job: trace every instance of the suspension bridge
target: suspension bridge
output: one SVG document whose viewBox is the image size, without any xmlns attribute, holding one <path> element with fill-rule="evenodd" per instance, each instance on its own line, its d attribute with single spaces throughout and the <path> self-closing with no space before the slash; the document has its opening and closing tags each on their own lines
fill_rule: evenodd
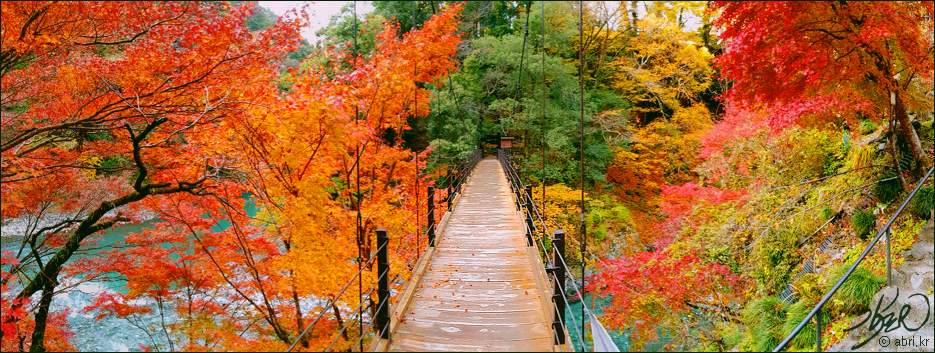
<svg viewBox="0 0 935 353">
<path fill-rule="evenodd" d="M 584 308 L 579 317 L 566 311 L 569 296 L 584 297 L 565 260 L 565 234 L 563 230 L 550 230 L 532 197 L 531 188 L 522 182 L 507 153 L 499 149 L 497 157 L 483 157 L 480 150 L 458 163 L 439 184 L 445 187 L 427 186 L 425 229 L 416 239 L 427 239 L 426 250 L 409 258 L 401 268 L 390 268 L 412 239 L 397 230 L 376 229 L 377 248 L 360 270 L 320 312 L 289 349 L 293 350 L 301 340 L 334 305 L 354 294 L 347 290 L 358 280 L 358 303 L 337 333 L 327 333 L 334 338 L 324 351 L 332 351 L 343 337 L 353 351 L 580 351 L 586 338 L 583 322 L 588 319 L 592 326 L 593 347 L 599 351 L 617 351 L 606 332 Z M 360 283 L 361 273 L 376 260 L 378 280 L 365 293 Z M 407 243 L 390 245 L 390 240 Z M 347 334 L 356 330 L 355 338 Z M 436 214 L 444 212 L 436 222 Z"/>
</svg>

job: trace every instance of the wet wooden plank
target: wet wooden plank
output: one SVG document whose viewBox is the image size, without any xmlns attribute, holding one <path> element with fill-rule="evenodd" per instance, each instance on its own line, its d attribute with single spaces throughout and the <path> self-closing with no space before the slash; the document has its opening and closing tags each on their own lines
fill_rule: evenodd
<svg viewBox="0 0 935 353">
<path fill-rule="evenodd" d="M 389 347 L 391 351 L 553 351 L 553 341 L 550 318 L 545 317 L 544 303 L 526 247 L 523 222 L 512 201 L 508 184 L 501 167 L 496 159 L 484 159 L 478 165 L 466 187 L 439 241 L 424 277 L 414 293 L 408 310 L 400 320 Z"/>
</svg>

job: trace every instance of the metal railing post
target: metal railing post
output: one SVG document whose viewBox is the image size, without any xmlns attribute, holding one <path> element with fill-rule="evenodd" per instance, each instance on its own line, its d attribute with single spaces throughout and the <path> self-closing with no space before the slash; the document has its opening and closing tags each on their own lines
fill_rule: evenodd
<svg viewBox="0 0 935 353">
<path fill-rule="evenodd" d="M 555 310 L 553 324 L 553 328 L 556 335 L 556 344 L 562 345 L 565 344 L 566 336 L 564 331 L 566 301 L 563 288 L 565 280 L 565 273 L 566 269 L 562 260 L 564 255 L 565 243 L 565 232 L 560 229 L 554 231 L 552 243 L 553 247 L 552 266 L 555 270 L 555 281 L 553 284 L 553 299 L 555 306 Z"/>
<path fill-rule="evenodd" d="M 427 202 L 428 200 L 427 209 L 428 245 L 430 247 L 435 247 L 435 231 L 436 227 L 435 220 L 435 190 L 434 186 L 428 186 L 427 191 Z"/>
<path fill-rule="evenodd" d="M 819 310 L 816 314 L 815 319 L 816 317 L 816 352 L 822 352 L 821 335 L 822 328 L 821 319 L 821 310 Z"/>
<path fill-rule="evenodd" d="M 452 206 L 452 197 L 453 199 L 452 190 L 453 190 L 452 183 L 453 182 L 451 169 L 448 169 L 447 174 L 447 178 L 446 176 L 447 182 L 448 194 L 446 198 L 447 200 L 447 210 L 451 212 Z"/>
<path fill-rule="evenodd" d="M 527 185 L 525 189 L 525 196 L 524 194 L 525 205 L 527 210 L 525 214 L 527 229 L 526 235 L 527 241 L 527 246 L 533 246 L 533 234 L 535 227 L 532 217 L 532 205 L 533 201 L 531 195 L 532 195 L 531 186 Z"/>
<path fill-rule="evenodd" d="M 886 261 L 886 282 L 887 286 L 892 285 L 892 276 L 891 253 L 891 229 L 887 228 L 885 233 Z"/>
<path fill-rule="evenodd" d="M 510 168 L 513 173 L 514 177 L 516 181 L 517 185 L 514 189 L 516 198 L 516 206 L 518 211 L 522 209 L 521 208 L 523 203 L 522 195 L 523 189 L 520 188 L 521 184 L 520 185 L 520 180 L 513 167 L 511 161 L 510 166 Z"/>
<path fill-rule="evenodd" d="M 390 293 L 389 286 L 389 279 L 388 242 L 387 229 L 383 228 L 376 229 L 378 253 L 378 297 L 379 309 L 376 315 L 376 326 L 380 333 L 380 337 L 384 339 L 390 339 L 389 325 L 390 321 L 389 308 L 390 304 L 388 302 Z"/>
</svg>

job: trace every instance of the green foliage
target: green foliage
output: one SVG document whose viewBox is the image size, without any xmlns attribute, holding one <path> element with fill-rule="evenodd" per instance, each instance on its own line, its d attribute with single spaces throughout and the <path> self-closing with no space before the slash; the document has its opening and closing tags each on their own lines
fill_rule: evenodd
<svg viewBox="0 0 935 353">
<path fill-rule="evenodd" d="M 747 327 L 752 339 L 752 350 L 759 351 L 770 351 L 784 338 L 782 329 L 787 317 L 787 305 L 776 297 L 772 296 L 767 296 L 749 302 L 743 313 L 743 320 Z"/>
<path fill-rule="evenodd" d="M 831 307 L 838 312 L 848 314 L 859 314 L 869 309 L 872 300 L 876 292 L 880 290 L 886 281 L 885 277 L 873 274 L 870 270 L 863 268 L 857 268 L 851 275 L 841 286 L 831 299 Z M 828 290 L 845 274 L 851 264 L 845 264 L 835 268 L 830 274 L 827 281 L 825 282 Z"/>
<path fill-rule="evenodd" d="M 912 200 L 911 209 L 912 214 L 921 219 L 927 220 L 931 217 L 931 213 L 935 205 L 935 192 L 932 187 L 924 187 L 920 189 Z"/>
<path fill-rule="evenodd" d="M 802 321 L 810 312 L 814 308 L 813 303 L 803 300 L 801 300 L 788 307 L 787 315 L 782 329 L 784 336 L 790 334 Z M 790 342 L 791 348 L 814 348 L 816 332 L 816 326 L 814 320 L 810 320 Z M 829 316 L 823 316 L 826 318 Z"/>
<path fill-rule="evenodd" d="M 102 171 L 100 172 L 104 175 L 112 175 L 116 174 L 119 169 L 130 165 L 130 161 L 128 157 L 121 155 L 114 156 L 109 156 L 103 158 L 98 166 Z"/>
<path fill-rule="evenodd" d="M 876 152 L 873 147 L 866 145 L 862 145 L 853 147 L 849 156 L 848 165 L 849 169 L 856 169 L 866 167 L 872 165 L 874 160 L 876 156 Z"/>
<path fill-rule="evenodd" d="M 871 133 L 875 131 L 879 126 L 879 125 L 868 119 L 867 120 L 863 120 L 860 124 L 858 128 L 859 132 L 863 135 L 866 135 Z"/>
<path fill-rule="evenodd" d="M 896 175 L 890 174 L 883 178 L 882 178 L 875 184 L 873 194 L 883 203 L 888 203 L 896 199 L 903 190 L 902 186 Z"/>
<path fill-rule="evenodd" d="M 832 208 L 826 207 L 821 210 L 822 219 L 826 221 L 831 219 L 835 214 L 835 212 Z"/>
<path fill-rule="evenodd" d="M 758 244 L 756 261 L 757 267 L 752 276 L 765 292 L 769 294 L 778 292 L 790 279 L 801 258 L 797 244 L 797 235 L 792 231 L 786 228 L 777 231 L 771 230 L 765 238 Z"/>
<path fill-rule="evenodd" d="M 817 303 L 824 294 L 824 289 L 822 285 L 820 275 L 814 273 L 810 273 L 804 275 L 793 283 L 792 285 L 802 302 L 813 303 Z"/>
<path fill-rule="evenodd" d="M 852 228 L 858 237 L 862 240 L 866 240 L 874 229 L 876 218 L 872 212 L 864 210 L 858 210 L 851 216 L 851 224 Z"/>
</svg>

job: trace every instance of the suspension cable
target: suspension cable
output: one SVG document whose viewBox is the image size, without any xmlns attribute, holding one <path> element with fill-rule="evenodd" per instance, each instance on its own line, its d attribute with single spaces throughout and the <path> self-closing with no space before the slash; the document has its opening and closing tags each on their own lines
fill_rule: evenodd
<svg viewBox="0 0 935 353">
<path fill-rule="evenodd" d="M 583 188 L 584 176 L 584 101 L 583 97 L 584 83 L 584 67 L 585 63 L 584 58 L 583 35 L 583 1 L 579 1 L 579 63 L 579 106 L 580 110 L 579 121 L 579 177 L 580 199 L 580 212 L 581 255 L 582 262 L 581 267 L 582 286 L 584 286 L 586 261 L 585 254 L 587 242 L 586 235 L 584 186 Z M 584 297 L 581 295 L 582 307 L 581 314 L 584 318 Z M 582 320 L 581 327 L 582 336 L 584 334 L 584 329 L 585 322 Z M 582 342 L 583 347 L 585 351 L 587 350 L 586 343 Z"/>
<path fill-rule="evenodd" d="M 542 196 L 543 212 L 544 212 L 546 196 L 545 182 L 546 178 L 546 148 L 545 107 L 546 102 L 545 65 L 545 52 L 546 48 L 545 43 L 545 11 L 544 13 L 545 2 L 540 2 L 541 18 L 540 49 L 541 53 L 541 87 L 542 91 L 541 108 L 541 118 L 540 125 L 541 129 L 540 142 L 540 147 L 542 156 L 541 166 L 542 164 L 541 174 Z"/>
<path fill-rule="evenodd" d="M 362 228 L 362 217 L 360 183 L 360 164 L 361 160 L 360 155 L 360 145 L 358 140 L 356 144 L 355 155 L 358 161 L 356 168 L 356 191 L 357 211 L 356 224 L 357 236 L 358 256 L 357 260 L 359 271 L 362 270 L 362 247 L 363 243 Z M 353 70 L 356 71 L 357 69 L 359 53 L 358 40 L 357 42 L 358 32 L 357 1 L 354 0 L 354 9 L 354 66 Z M 358 124 L 359 116 L 359 96 L 356 96 L 355 105 L 355 128 Z M 362 277 L 358 275 L 358 292 L 359 298 L 358 303 L 362 302 Z M 359 313 L 358 321 L 362 321 L 362 313 Z M 362 330 L 362 323 L 359 328 Z"/>
</svg>

